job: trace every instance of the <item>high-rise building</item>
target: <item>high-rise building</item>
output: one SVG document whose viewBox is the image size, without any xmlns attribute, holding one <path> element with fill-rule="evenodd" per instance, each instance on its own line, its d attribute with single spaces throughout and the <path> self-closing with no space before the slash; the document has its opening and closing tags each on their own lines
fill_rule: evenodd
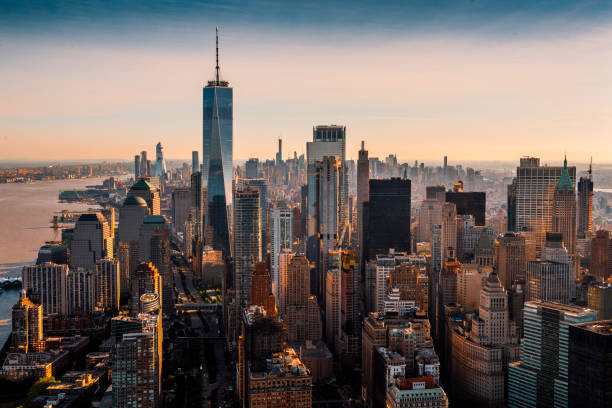
<svg viewBox="0 0 612 408">
<path fill-rule="evenodd" d="M 375 259 L 376 255 L 386 253 L 391 249 L 401 252 L 411 252 L 411 181 L 407 179 L 394 178 L 385 180 L 369 180 L 369 201 L 365 204 L 364 219 L 364 248 L 366 259 Z"/>
<path fill-rule="evenodd" d="M 611 397 L 612 393 L 612 352 L 612 320 L 607 320 L 577 324 L 569 326 L 568 406 L 572 408 L 577 407 L 612 407 Z"/>
<path fill-rule="evenodd" d="M 574 264 L 569 258 L 567 251 L 563 246 L 562 235 L 558 233 L 547 233 L 546 245 L 542 250 L 542 256 L 540 261 L 531 261 L 527 263 L 526 295 L 526 300 L 535 301 L 537 300 L 551 302 L 556 302 L 567 304 L 575 297 Z"/>
<path fill-rule="evenodd" d="M 562 172 L 554 191 L 553 198 L 552 232 L 562 233 L 564 245 L 571 257 L 574 257 L 576 248 L 576 196 L 573 183 L 570 178 L 567 167 L 567 159 L 565 158 Z"/>
<path fill-rule="evenodd" d="M 146 203 L 149 208 L 151 215 L 159 215 L 161 210 L 160 209 L 160 193 L 158 188 L 151 184 L 149 179 L 141 178 L 133 185 L 128 192 L 127 197 L 139 197 L 143 199 Z"/>
<path fill-rule="evenodd" d="M 246 178 L 258 178 L 259 176 L 259 160 L 256 158 L 249 158 L 245 163 L 245 174 Z"/>
<path fill-rule="evenodd" d="M 165 176 L 167 172 L 166 163 L 163 154 L 163 149 L 160 141 L 156 146 L 156 156 L 155 173 L 155 177 L 165 177 Z"/>
<path fill-rule="evenodd" d="M 161 283 L 161 278 L 155 266 L 151 262 L 139 264 L 133 274 L 130 281 L 130 296 L 131 294 L 130 308 L 133 315 L 138 314 L 140 309 L 140 299 L 143 294 L 148 293 L 154 293 L 161 297 L 163 302 Z"/>
<path fill-rule="evenodd" d="M 285 297 L 286 307 L 285 320 L 287 327 L 287 335 L 289 343 L 300 343 L 308 340 L 315 341 L 320 340 L 322 335 L 321 330 L 321 320 L 320 313 L 316 297 L 309 295 L 310 289 L 310 265 L 307 259 L 302 254 L 297 256 L 292 256 L 286 267 L 286 278 L 282 280 L 286 283 Z"/>
<path fill-rule="evenodd" d="M 229 225 L 227 213 L 227 207 L 232 205 L 233 153 L 233 91 L 228 82 L 220 80 L 220 74 L 218 54 L 218 29 L 217 31 L 217 64 L 215 70 L 215 79 L 211 80 L 203 89 L 203 133 L 202 180 L 203 186 L 207 189 L 205 227 L 211 229 L 214 237 L 213 244 L 213 249 L 222 250 L 225 257 L 230 255 L 230 248 Z"/>
<path fill-rule="evenodd" d="M 200 153 L 196 150 L 197 151 L 192 151 L 192 174 L 197 172 L 200 171 L 199 154 Z"/>
<path fill-rule="evenodd" d="M 525 237 L 513 232 L 508 232 L 496 238 L 495 245 L 495 264 L 500 281 L 503 287 L 507 290 L 511 288 L 513 283 L 516 279 L 525 278 L 526 272 L 526 268 Z"/>
<path fill-rule="evenodd" d="M 149 162 L 147 158 L 147 153 L 146 151 L 142 151 L 140 155 L 140 168 L 139 177 L 148 177 L 150 176 L 149 169 Z"/>
<path fill-rule="evenodd" d="M 587 290 L 587 304 L 590 309 L 597 311 L 598 320 L 607 320 L 612 319 L 612 284 L 590 284 Z"/>
<path fill-rule="evenodd" d="M 578 199 L 577 222 L 577 235 L 583 237 L 588 233 L 592 232 L 593 225 L 592 224 L 592 205 L 594 185 L 592 179 L 592 166 L 590 163 L 589 167 L 588 174 L 579 178 L 578 185 Z"/>
<path fill-rule="evenodd" d="M 140 155 L 135 155 L 134 158 L 134 178 L 137 179 L 140 177 Z"/>
<path fill-rule="evenodd" d="M 272 287 L 275 297 L 279 300 L 280 293 L 279 256 L 283 250 L 293 250 L 293 213 L 291 209 L 285 208 L 276 208 L 271 211 L 271 263 Z"/>
<path fill-rule="evenodd" d="M 457 243 L 457 211 L 454 203 L 447 202 L 442 205 L 442 231 L 443 237 L 442 237 L 444 245 L 442 249 L 443 253 L 443 261 L 456 257 Z"/>
<path fill-rule="evenodd" d="M 260 199 L 260 191 L 257 187 L 243 185 L 238 187 L 235 192 L 234 205 L 234 215 L 233 219 L 234 223 L 233 233 L 234 237 L 233 251 L 234 263 L 235 287 L 239 306 L 244 307 L 249 303 L 249 299 L 251 292 L 251 268 L 254 263 L 262 260 L 261 220 Z"/>
<path fill-rule="evenodd" d="M 520 165 L 517 169 L 517 174 L 511 186 L 508 190 L 509 200 L 516 204 L 508 207 L 513 213 L 509 212 L 509 230 L 519 232 L 526 230 L 535 232 L 536 250 L 536 255 L 539 255 L 545 243 L 546 232 L 553 231 L 553 206 L 555 189 L 564 170 L 564 167 L 541 166 L 539 158 L 529 157 L 522 157 L 520 161 Z M 569 180 L 574 186 L 576 178 L 576 167 L 568 167 L 566 171 Z M 510 225 L 510 219 L 515 219 L 515 226 Z"/>
<path fill-rule="evenodd" d="M 282 139 L 279 138 L 278 141 L 278 151 L 276 155 L 276 165 L 278 165 L 282 164 L 283 161 L 282 156 Z"/>
<path fill-rule="evenodd" d="M 422 202 L 420 209 L 419 207 L 418 219 L 417 238 L 418 242 L 431 242 L 432 238 L 432 231 L 433 225 L 442 225 L 442 201 L 435 199 L 430 199 L 428 198 Z"/>
<path fill-rule="evenodd" d="M 68 265 L 62 264 L 44 263 L 37 265 L 28 265 L 23 267 L 22 272 L 22 276 L 23 288 L 29 297 L 37 303 L 43 305 L 43 313 L 45 316 L 51 314 L 67 315 L 68 311 L 67 296 L 67 278 L 69 269 Z"/>
<path fill-rule="evenodd" d="M 331 251 L 327 253 L 329 258 L 327 265 L 325 292 L 325 338 L 329 347 L 339 353 L 339 350 L 335 347 L 340 336 L 341 322 L 341 270 L 342 254 L 338 251 Z"/>
<path fill-rule="evenodd" d="M 192 207 L 191 204 L 191 190 L 188 188 L 176 188 L 172 193 L 172 213 L 173 229 L 184 237 L 185 237 L 185 230 L 187 221 Z"/>
<path fill-rule="evenodd" d="M 74 234 L 71 243 L 71 267 L 76 268 L 81 267 L 90 271 L 95 270 L 95 263 L 100 259 L 107 257 L 113 258 L 113 233 L 107 221 L 101 213 L 85 213 L 80 216 L 75 225 Z"/>
<path fill-rule="evenodd" d="M 170 262 L 170 239 L 169 232 L 165 229 L 161 229 L 154 232 L 151 238 L 151 262 L 158 271 L 161 279 L 161 297 L 162 301 L 161 305 L 164 316 L 170 316 L 174 314 L 174 293 L 173 274 Z"/>
<path fill-rule="evenodd" d="M 129 289 L 129 280 L 132 273 L 138 264 L 140 256 L 139 245 L 140 229 L 145 219 L 149 216 L 150 212 L 149 208 L 143 198 L 138 196 L 130 196 L 125 199 L 119 213 L 118 244 L 118 258 L 120 263 L 121 283 L 120 281 L 121 296 L 126 299 Z"/>
<path fill-rule="evenodd" d="M 448 191 L 445 195 L 446 202 L 454 203 L 456 207 L 456 211 L 457 215 L 472 215 L 474 218 L 476 226 L 484 226 L 486 219 L 486 192 L 474 192 L 452 191 Z"/>
<path fill-rule="evenodd" d="M 260 223 L 262 246 L 262 255 L 266 251 L 268 244 L 268 213 L 267 190 L 268 188 L 267 183 L 267 179 L 263 178 L 254 178 L 250 179 L 240 178 L 236 180 L 236 184 L 239 188 L 242 186 L 250 186 L 258 189 L 260 198 L 259 202 L 260 214 Z"/>
<path fill-rule="evenodd" d="M 142 313 L 135 317 L 120 316 L 112 319 L 112 333 L 114 341 L 114 348 L 112 362 L 112 381 L 113 407 L 123 408 L 139 406 L 138 407 L 154 408 L 161 406 L 162 338 L 162 320 L 160 315 Z"/>
<path fill-rule="evenodd" d="M 524 304 L 524 336 L 520 348 L 520 361 L 511 363 L 509 367 L 508 390 L 508 407 L 568 406 L 568 380 L 570 353 L 569 334 L 570 324 L 591 322 L 597 319 L 597 313 L 589 309 L 578 307 L 538 301 L 533 302 L 529 301 Z"/>
<path fill-rule="evenodd" d="M 364 140 L 361 144 L 361 149 L 358 154 L 357 169 L 357 201 L 356 205 L 357 219 L 357 233 L 359 245 L 359 263 L 360 267 L 363 267 L 365 262 L 363 250 L 364 241 L 363 230 L 363 213 L 364 209 L 363 207 L 365 202 L 369 201 L 369 165 L 368 152 L 364 146 Z"/>
<path fill-rule="evenodd" d="M 612 276 L 612 239 L 610 236 L 610 232 L 605 230 L 599 230 L 591 240 L 590 251 L 591 249 L 590 258 L 590 273 L 606 281 Z"/>
<path fill-rule="evenodd" d="M 17 350 L 26 353 L 33 351 L 42 351 L 41 348 L 43 337 L 43 307 L 32 302 L 26 295 L 25 290 L 22 290 L 19 301 L 11 308 L 12 322 L 12 347 Z"/>
<path fill-rule="evenodd" d="M 257 262 L 252 266 L 251 277 L 251 286 L 250 303 L 255 305 L 264 307 L 268 316 L 273 316 L 278 315 L 276 305 L 275 298 L 271 290 L 271 284 L 270 271 L 266 268 L 266 264 L 263 262 Z"/>
<path fill-rule="evenodd" d="M 338 205 L 341 210 L 341 215 L 346 215 L 344 207 L 341 206 L 348 201 L 348 180 L 346 180 L 345 167 L 346 135 L 346 127 L 342 126 L 330 125 L 332 126 L 317 126 L 313 128 L 313 142 L 307 142 L 307 210 L 305 213 L 306 219 L 307 237 L 315 236 L 318 232 L 317 229 L 316 204 L 319 187 L 317 181 L 319 171 L 317 163 L 323 161 L 325 157 L 336 157 L 339 161 L 338 170 L 341 174 L 338 175 L 338 185 L 339 190 Z M 340 217 L 343 223 L 345 217 Z M 344 197 L 346 201 L 341 201 Z"/>
<path fill-rule="evenodd" d="M 155 232 L 159 230 L 169 230 L 170 225 L 165 216 L 159 215 L 156 216 L 152 215 L 145 218 L 140 228 L 138 248 L 139 248 L 139 262 L 150 262 L 152 254 L 151 240 Z"/>
<path fill-rule="evenodd" d="M 78 267 L 70 269 L 67 276 L 67 289 L 66 287 L 68 310 L 68 314 L 72 316 L 79 315 L 87 315 L 92 314 L 97 304 L 94 271 Z"/>
<path fill-rule="evenodd" d="M 185 244 L 194 248 L 196 242 L 203 239 L 204 235 L 202 220 L 204 215 L 203 201 L 202 176 L 201 172 L 198 171 L 191 174 L 191 180 L 190 188 L 191 204 L 190 208 L 193 225 L 193 231 L 194 233 L 191 238 L 191 242 Z M 208 246 L 214 246 L 214 243 L 210 242 Z"/>
<path fill-rule="evenodd" d="M 119 260 L 112 258 L 105 258 L 96 262 L 95 286 L 96 292 L 96 306 L 102 309 L 110 309 L 116 314 L 119 310 L 121 278 Z"/>
</svg>

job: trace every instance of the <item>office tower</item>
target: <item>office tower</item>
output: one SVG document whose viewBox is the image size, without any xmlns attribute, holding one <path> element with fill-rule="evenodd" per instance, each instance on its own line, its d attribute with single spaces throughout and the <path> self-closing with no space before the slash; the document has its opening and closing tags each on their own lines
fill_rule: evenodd
<svg viewBox="0 0 612 408">
<path fill-rule="evenodd" d="M 386 407 L 391 408 L 447 408 L 449 405 L 448 397 L 442 388 L 436 385 L 432 376 L 428 375 L 424 377 L 398 379 L 389 389 L 386 396 Z"/>
<path fill-rule="evenodd" d="M 249 303 L 249 299 L 251 292 L 251 267 L 254 263 L 262 260 L 261 222 L 260 199 L 260 192 L 258 188 L 251 186 L 239 186 L 235 192 L 234 207 L 234 226 L 233 230 L 234 240 L 233 254 L 234 260 L 235 282 L 235 287 L 237 295 L 238 305 L 243 308 Z"/>
<path fill-rule="evenodd" d="M 355 278 L 356 272 L 356 255 L 355 251 L 345 250 L 340 252 L 341 259 L 340 294 L 340 336 L 337 340 L 337 348 L 340 353 L 341 361 L 343 365 L 352 367 L 360 362 L 360 336 L 361 322 L 359 310 L 360 299 L 358 291 L 359 286 Z"/>
<path fill-rule="evenodd" d="M 60 242 L 53 242 L 49 241 L 39 248 L 38 255 L 36 260 L 36 264 L 40 264 L 48 262 L 58 264 L 68 264 L 68 254 L 67 247 Z"/>
<path fill-rule="evenodd" d="M 488 277 L 480 293 L 479 313 L 472 318 L 471 327 L 465 324 L 462 330 L 452 330 L 452 370 L 453 390 L 457 403 L 473 403 L 485 406 L 503 406 L 505 402 L 505 385 L 507 372 L 506 367 L 507 362 L 517 361 L 519 349 L 517 332 L 512 329 L 509 321 L 507 296 L 496 275 L 493 271 Z"/>
<path fill-rule="evenodd" d="M 442 231 L 443 237 L 442 237 L 444 245 L 442 249 L 443 251 L 443 260 L 445 261 L 456 257 L 457 239 L 456 235 L 457 231 L 457 213 L 455 205 L 447 202 L 442 205 Z"/>
<path fill-rule="evenodd" d="M 165 217 L 160 215 L 156 216 L 152 215 L 145 218 L 140 229 L 138 245 L 139 251 L 139 262 L 151 262 L 151 240 L 155 232 L 159 230 L 164 230 L 168 231 L 170 226 Z"/>
<path fill-rule="evenodd" d="M 190 181 L 190 195 L 191 199 L 190 206 L 190 212 L 187 218 L 191 217 L 192 226 L 190 225 L 192 232 L 190 242 L 185 241 L 186 245 L 190 245 L 192 253 L 197 241 L 203 240 L 204 236 L 203 223 L 204 211 L 203 204 L 204 196 L 202 186 L 202 173 L 198 171 L 191 174 Z M 208 242 L 208 246 L 214 246 L 214 242 Z"/>
<path fill-rule="evenodd" d="M 599 230 L 591 240 L 590 251 L 591 249 L 590 258 L 590 273 L 605 281 L 607 281 L 612 275 L 612 238 L 610 238 L 610 232 L 605 230 Z"/>
<path fill-rule="evenodd" d="M 118 245 L 118 256 L 120 264 L 121 281 L 120 283 L 121 297 L 125 299 L 128 294 L 130 276 L 137 266 L 140 255 L 139 250 L 139 245 L 140 229 L 145 218 L 149 216 L 150 211 L 144 199 L 138 196 L 132 196 L 125 199 L 119 213 Z"/>
<path fill-rule="evenodd" d="M 494 241 L 486 228 L 480 231 L 480 235 L 474 251 L 474 262 L 480 266 L 487 267 L 494 267 L 495 253 L 495 245 Z"/>
<path fill-rule="evenodd" d="M 251 186 L 256 188 L 259 190 L 260 202 L 259 201 L 260 209 L 260 223 L 262 246 L 262 256 L 266 251 L 268 244 L 267 232 L 268 224 L 268 213 L 267 190 L 267 180 L 264 178 L 258 178 L 248 179 L 240 178 L 236 180 L 236 184 L 238 187 L 245 186 Z"/>
<path fill-rule="evenodd" d="M 25 353 L 33 351 L 41 351 L 43 338 L 43 307 L 32 302 L 26 295 L 25 290 L 22 290 L 19 301 L 11 308 L 12 324 L 12 348 Z"/>
<path fill-rule="evenodd" d="M 363 249 L 364 240 L 363 223 L 363 207 L 365 202 L 369 201 L 369 165 L 368 152 L 364 147 L 364 140 L 361 144 L 361 149 L 358 153 L 357 172 L 357 204 L 356 202 L 357 210 L 357 232 L 359 247 L 359 251 L 360 266 L 363 267 L 365 263 Z"/>
<path fill-rule="evenodd" d="M 553 231 L 553 206 L 555 189 L 564 170 L 564 167 L 558 167 L 540 166 L 540 158 L 528 157 L 522 157 L 517 171 L 517 175 L 513 181 L 512 187 L 509 192 L 515 202 L 513 215 L 509 215 L 509 220 L 514 217 L 516 225 L 513 229 L 509 224 L 509 230 L 519 232 L 526 230 L 535 232 L 536 251 L 538 257 L 545 243 L 546 232 Z M 574 186 L 576 177 L 576 167 L 570 167 L 566 169 L 569 181 Z"/>
<path fill-rule="evenodd" d="M 143 199 L 146 203 L 149 208 L 151 215 L 160 215 L 160 193 L 158 188 L 154 186 L 148 181 L 144 179 L 140 179 L 132 186 L 128 192 L 127 197 L 139 197 Z"/>
<path fill-rule="evenodd" d="M 151 160 L 147 160 L 146 163 L 146 171 L 147 177 L 153 177 L 154 175 L 154 168 L 153 168 Z"/>
<path fill-rule="evenodd" d="M 369 180 L 369 200 L 365 206 L 364 219 L 364 249 L 367 259 L 375 259 L 377 254 L 386 253 L 392 248 L 401 252 L 411 252 L 411 181 L 407 179 L 394 178 L 385 180 Z"/>
<path fill-rule="evenodd" d="M 140 157 L 140 168 L 139 177 L 149 177 L 150 175 L 148 171 L 149 169 L 149 162 L 147 158 L 147 153 L 146 151 L 142 151 Z"/>
<path fill-rule="evenodd" d="M 457 303 L 461 305 L 465 312 L 473 312 L 479 309 L 478 308 L 480 303 L 480 292 L 482 284 L 483 275 L 482 275 L 478 265 L 472 264 L 463 264 L 457 275 Z"/>
<path fill-rule="evenodd" d="M 218 56 L 218 30 L 217 33 L 217 63 L 215 71 L 215 79 L 208 82 L 207 86 L 203 88 L 203 163 L 202 184 L 207 190 L 206 207 L 204 228 L 211 228 L 214 239 L 212 245 L 213 249 L 222 250 L 225 256 L 230 256 L 229 224 L 227 214 L 227 207 L 232 205 L 233 153 L 233 90 L 227 81 L 220 80 L 220 74 Z"/>
<path fill-rule="evenodd" d="M 323 304 L 325 304 L 326 282 L 326 274 L 329 257 L 328 253 L 336 248 L 337 241 L 340 236 L 341 227 L 340 220 L 340 185 L 341 163 L 335 156 L 327 156 L 317 163 L 317 201 L 316 214 L 317 226 L 316 230 L 318 234 L 319 243 L 318 248 L 318 255 L 316 263 L 316 282 L 315 286 L 317 290 L 315 294 Z"/>
<path fill-rule="evenodd" d="M 426 186 L 426 200 L 432 200 L 445 201 L 446 194 L 446 190 L 444 185 L 438 185 L 434 186 Z"/>
<path fill-rule="evenodd" d="M 590 163 L 589 167 L 588 174 L 579 178 L 578 185 L 578 200 L 577 223 L 577 232 L 578 236 L 584 237 L 587 233 L 592 232 L 592 209 L 593 191 L 594 185 L 592 179 L 592 166 Z"/>
<path fill-rule="evenodd" d="M 556 302 L 567 304 L 575 297 L 574 268 L 573 261 L 570 260 L 567 252 L 562 243 L 562 235 L 557 233 L 547 233 L 546 245 L 542 250 L 542 256 L 540 261 L 531 261 L 527 263 L 526 295 L 526 300 L 535 301 L 537 300 L 551 302 Z"/>
<path fill-rule="evenodd" d="M 447 157 L 446 155 L 444 156 L 443 167 L 444 175 L 448 174 L 447 173 L 448 166 L 446 165 L 448 164 L 447 161 Z"/>
<path fill-rule="evenodd" d="M 280 299 L 280 285 L 279 262 L 279 256 L 283 250 L 293 250 L 293 210 L 286 208 L 276 208 L 271 211 L 271 264 L 272 286 L 273 292 L 276 298 Z"/>
<path fill-rule="evenodd" d="M 104 310 L 109 309 L 116 314 L 119 310 L 121 278 L 119 260 L 112 258 L 104 258 L 96 262 L 95 284 L 96 294 L 96 306 Z"/>
<path fill-rule="evenodd" d="M 496 238 L 495 245 L 495 265 L 501 284 L 507 291 L 512 287 L 512 283 L 517 279 L 524 278 L 526 274 L 526 266 L 525 237 L 513 232 L 508 232 Z"/>
<path fill-rule="evenodd" d="M 587 290 L 587 302 L 588 308 L 596 311 L 599 320 L 605 320 L 612 319 L 612 284 L 590 284 Z"/>
<path fill-rule="evenodd" d="M 575 257 L 576 235 L 576 197 L 574 188 L 567 169 L 567 161 L 565 158 L 563 170 L 554 191 L 553 200 L 552 232 L 560 233 L 563 237 L 563 243 L 571 257 Z"/>
<path fill-rule="evenodd" d="M 422 202 L 418 215 L 417 242 L 431 242 L 433 225 L 442 225 L 442 201 L 435 199 L 430 199 L 428 198 Z"/>
<path fill-rule="evenodd" d="M 341 268 L 342 256 L 340 251 L 329 251 L 325 284 L 325 336 L 326 342 L 330 348 L 338 353 L 337 344 L 340 334 L 341 312 Z"/>
<path fill-rule="evenodd" d="M 404 301 L 412 302 L 417 309 L 426 313 L 428 310 L 428 290 L 429 282 L 426 273 L 426 267 L 423 265 L 418 265 L 402 261 L 407 257 L 403 254 L 396 257 L 396 266 L 390 270 L 388 277 L 387 292 L 391 290 L 397 289 L 400 298 Z"/>
<path fill-rule="evenodd" d="M 307 142 L 307 211 L 305 212 L 307 237 L 315 236 L 318 232 L 317 227 L 316 206 L 318 190 L 317 178 L 319 174 L 319 167 L 317 163 L 323 161 L 327 157 L 335 157 L 339 160 L 338 167 L 339 171 L 338 178 L 338 205 L 341 215 L 339 218 L 343 224 L 345 218 L 345 214 L 343 204 L 348 201 L 348 182 L 344 171 L 345 165 L 346 127 L 333 125 L 331 126 L 316 126 L 313 130 L 313 142 Z M 343 197 L 347 200 L 342 201 Z"/>
<path fill-rule="evenodd" d="M 310 289 L 310 265 L 307 259 L 302 254 L 297 256 L 292 256 L 286 268 L 286 290 L 285 296 L 286 308 L 285 320 L 287 327 L 287 339 L 289 343 L 300 343 L 308 340 L 315 341 L 320 340 L 322 335 L 321 330 L 321 320 L 320 313 L 316 297 L 309 295 Z"/>
<path fill-rule="evenodd" d="M 113 250 L 112 231 L 106 219 L 99 213 L 87 213 L 81 215 L 75 224 L 74 235 L 71 244 L 71 268 L 81 267 L 91 271 L 95 270 L 95 264 L 97 260 L 107 257 L 113 257 Z"/>
<path fill-rule="evenodd" d="M 113 407 L 123 408 L 139 406 L 138 407 L 154 408 L 161 406 L 162 338 L 162 318 L 158 315 L 141 313 L 136 317 L 119 316 L 112 319 L 112 328 L 114 341 L 114 348 L 112 360 L 112 383 Z"/>
<path fill-rule="evenodd" d="M 185 225 L 188 219 L 192 207 L 191 204 L 191 189 L 187 188 L 176 188 L 172 193 L 172 212 L 173 230 L 181 234 L 185 239 Z"/>
<path fill-rule="evenodd" d="M 248 407 L 312 407 L 312 376 L 308 367 L 302 363 L 294 349 L 288 348 L 273 354 L 262 371 L 249 371 L 248 388 Z"/>
<path fill-rule="evenodd" d="M 444 241 L 443 230 L 442 226 L 438 224 L 434 224 L 432 229 L 431 248 L 431 271 L 432 275 L 437 276 L 442 269 L 443 261 L 443 253 Z"/>
<path fill-rule="evenodd" d="M 387 293 L 387 281 L 390 274 L 395 268 L 395 260 L 394 253 L 391 252 L 386 254 L 380 254 L 376 256 L 375 271 L 375 282 L 374 301 L 373 303 L 374 307 L 373 312 L 384 313 L 384 303 Z"/>
<path fill-rule="evenodd" d="M 140 155 L 135 155 L 134 158 L 134 178 L 137 179 L 140 177 Z"/>
<path fill-rule="evenodd" d="M 568 406 L 568 376 L 569 362 L 571 358 L 569 341 L 570 335 L 569 326 L 573 324 L 590 322 L 596 320 L 597 316 L 596 312 L 584 308 L 537 301 L 533 302 L 529 301 L 524 304 L 524 337 L 521 343 L 520 352 L 520 361 L 511 363 L 509 367 L 508 390 L 508 407 Z"/>
<path fill-rule="evenodd" d="M 517 205 L 517 194 L 518 182 L 516 178 L 514 178 L 511 184 L 507 185 L 507 231 L 518 232 L 517 225 L 517 211 L 516 213 Z"/>
<path fill-rule="evenodd" d="M 276 165 L 278 165 L 282 164 L 283 161 L 282 156 L 282 139 L 279 138 L 278 141 L 278 151 L 276 155 Z"/>
<path fill-rule="evenodd" d="M 165 177 L 165 176 L 167 172 L 166 163 L 163 154 L 163 149 L 160 141 L 156 146 L 156 158 L 155 173 L 155 177 Z"/>
<path fill-rule="evenodd" d="M 264 307 L 265 311 L 268 316 L 273 316 L 278 315 L 276 305 L 275 298 L 271 291 L 271 284 L 270 271 L 266 268 L 266 264 L 263 262 L 256 262 L 253 266 L 251 272 L 251 287 L 250 302 L 251 304 Z"/>
<path fill-rule="evenodd" d="M 170 261 L 170 236 L 168 230 L 161 229 L 154 232 L 151 238 L 151 262 L 158 272 L 161 278 L 161 300 L 162 311 L 165 316 L 170 316 L 174 314 L 174 293 L 173 274 Z"/>
<path fill-rule="evenodd" d="M 568 400 L 568 407 L 612 407 L 611 397 L 612 393 L 612 347 L 612 321 L 606 320 L 589 323 L 576 324 L 569 326 Z"/>
<path fill-rule="evenodd" d="M 87 315 L 93 313 L 96 306 L 96 295 L 94 271 L 78 267 L 70 269 L 68 273 L 66 282 L 67 286 L 66 290 L 67 296 L 68 314 L 72 316 L 79 315 Z"/>
<path fill-rule="evenodd" d="M 42 305 L 44 315 L 54 314 L 65 315 L 68 313 L 67 300 L 67 277 L 69 269 L 67 265 L 61 265 L 49 263 L 44 264 L 23 266 L 22 275 L 23 288 L 29 297 L 37 303 Z"/>
<path fill-rule="evenodd" d="M 148 263 L 140 263 L 137 267 L 132 276 L 130 282 L 130 294 L 131 298 L 130 303 L 130 308 L 133 315 L 138 314 L 140 307 L 140 297 L 146 293 L 155 293 L 162 297 L 162 303 L 163 301 L 161 282 L 161 278 L 155 266 L 150 262 Z"/>
<path fill-rule="evenodd" d="M 258 178 L 259 176 L 259 160 L 256 158 L 251 158 L 246 161 L 245 166 L 245 174 L 246 178 Z"/>
<path fill-rule="evenodd" d="M 445 192 L 445 201 L 449 203 L 454 203 L 456 207 L 456 211 L 458 215 L 472 215 L 474 218 L 476 226 L 484 226 L 486 218 L 486 192 L 474 192 L 452 191 Z"/>
<path fill-rule="evenodd" d="M 288 267 L 295 255 L 295 252 L 285 249 L 278 254 L 278 269 L 279 289 L 278 287 L 279 294 L 277 298 L 277 303 L 280 315 L 284 315 L 286 312 L 286 306 L 288 303 L 288 287 L 291 283 L 289 280 L 289 274 Z M 310 264 L 306 261 L 306 273 L 308 273 L 308 284 L 309 286 L 308 290 L 310 290 Z"/>
<path fill-rule="evenodd" d="M 197 172 L 200 171 L 199 155 L 198 151 L 192 151 L 192 174 Z"/>
</svg>

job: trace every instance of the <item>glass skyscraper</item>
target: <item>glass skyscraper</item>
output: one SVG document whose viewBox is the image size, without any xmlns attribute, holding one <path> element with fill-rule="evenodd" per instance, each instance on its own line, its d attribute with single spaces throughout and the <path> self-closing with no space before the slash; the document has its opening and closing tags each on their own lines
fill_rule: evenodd
<svg viewBox="0 0 612 408">
<path fill-rule="evenodd" d="M 228 206 L 231 206 L 233 170 L 232 166 L 233 154 L 233 90 L 227 81 L 221 81 L 219 75 L 218 50 L 218 35 L 217 37 L 217 56 L 216 77 L 203 88 L 203 151 L 202 162 L 203 166 L 202 183 L 207 188 L 206 203 L 205 236 L 212 238 L 212 242 L 205 242 L 215 249 L 222 250 L 224 255 L 230 255 L 228 219 Z"/>
</svg>

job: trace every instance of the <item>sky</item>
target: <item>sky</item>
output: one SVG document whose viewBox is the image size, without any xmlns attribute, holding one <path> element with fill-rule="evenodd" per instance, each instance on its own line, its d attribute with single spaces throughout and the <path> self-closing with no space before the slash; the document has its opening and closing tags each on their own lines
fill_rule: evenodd
<svg viewBox="0 0 612 408">
<path fill-rule="evenodd" d="M 234 89 L 234 159 L 273 158 L 279 137 L 283 139 L 284 155 L 302 154 L 316 124 L 347 125 L 347 156 L 355 159 L 362 139 L 371 156 L 397 155 L 400 160 L 440 160 L 446 154 L 451 162 L 482 160 L 518 161 L 519 156 L 534 155 L 555 164 L 567 153 L 569 163 L 612 162 L 612 1 L 507 1 L 459 0 L 381 1 L 313 0 L 300 2 L 248 1 L 62 1 L 33 0 L 25 2 L 0 1 L 0 160 L 129 159 L 142 149 L 154 154 L 155 144 L 161 141 L 167 159 L 189 158 L 192 150 L 202 148 L 202 86 L 215 75 L 214 28 L 219 25 L 221 75 Z"/>
</svg>

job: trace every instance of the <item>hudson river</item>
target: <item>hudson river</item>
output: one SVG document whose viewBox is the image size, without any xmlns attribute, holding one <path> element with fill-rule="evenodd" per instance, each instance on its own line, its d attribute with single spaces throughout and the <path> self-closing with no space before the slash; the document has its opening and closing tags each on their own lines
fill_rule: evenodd
<svg viewBox="0 0 612 408">
<path fill-rule="evenodd" d="M 82 179 L 43 181 L 28 183 L 20 183 L 0 184 L 0 254 L 0 279 L 20 277 L 21 271 L 21 266 L 35 262 L 39 247 L 47 241 L 54 240 L 61 240 L 61 231 L 51 229 L 51 219 L 56 211 L 66 210 L 84 210 L 92 206 L 80 204 L 58 203 L 59 192 L 63 190 L 80 190 L 89 185 L 100 185 L 105 178 Z M 11 332 L 11 307 L 19 298 L 19 291 L 5 291 L 0 294 L 0 348 L 4 343 Z"/>
</svg>

